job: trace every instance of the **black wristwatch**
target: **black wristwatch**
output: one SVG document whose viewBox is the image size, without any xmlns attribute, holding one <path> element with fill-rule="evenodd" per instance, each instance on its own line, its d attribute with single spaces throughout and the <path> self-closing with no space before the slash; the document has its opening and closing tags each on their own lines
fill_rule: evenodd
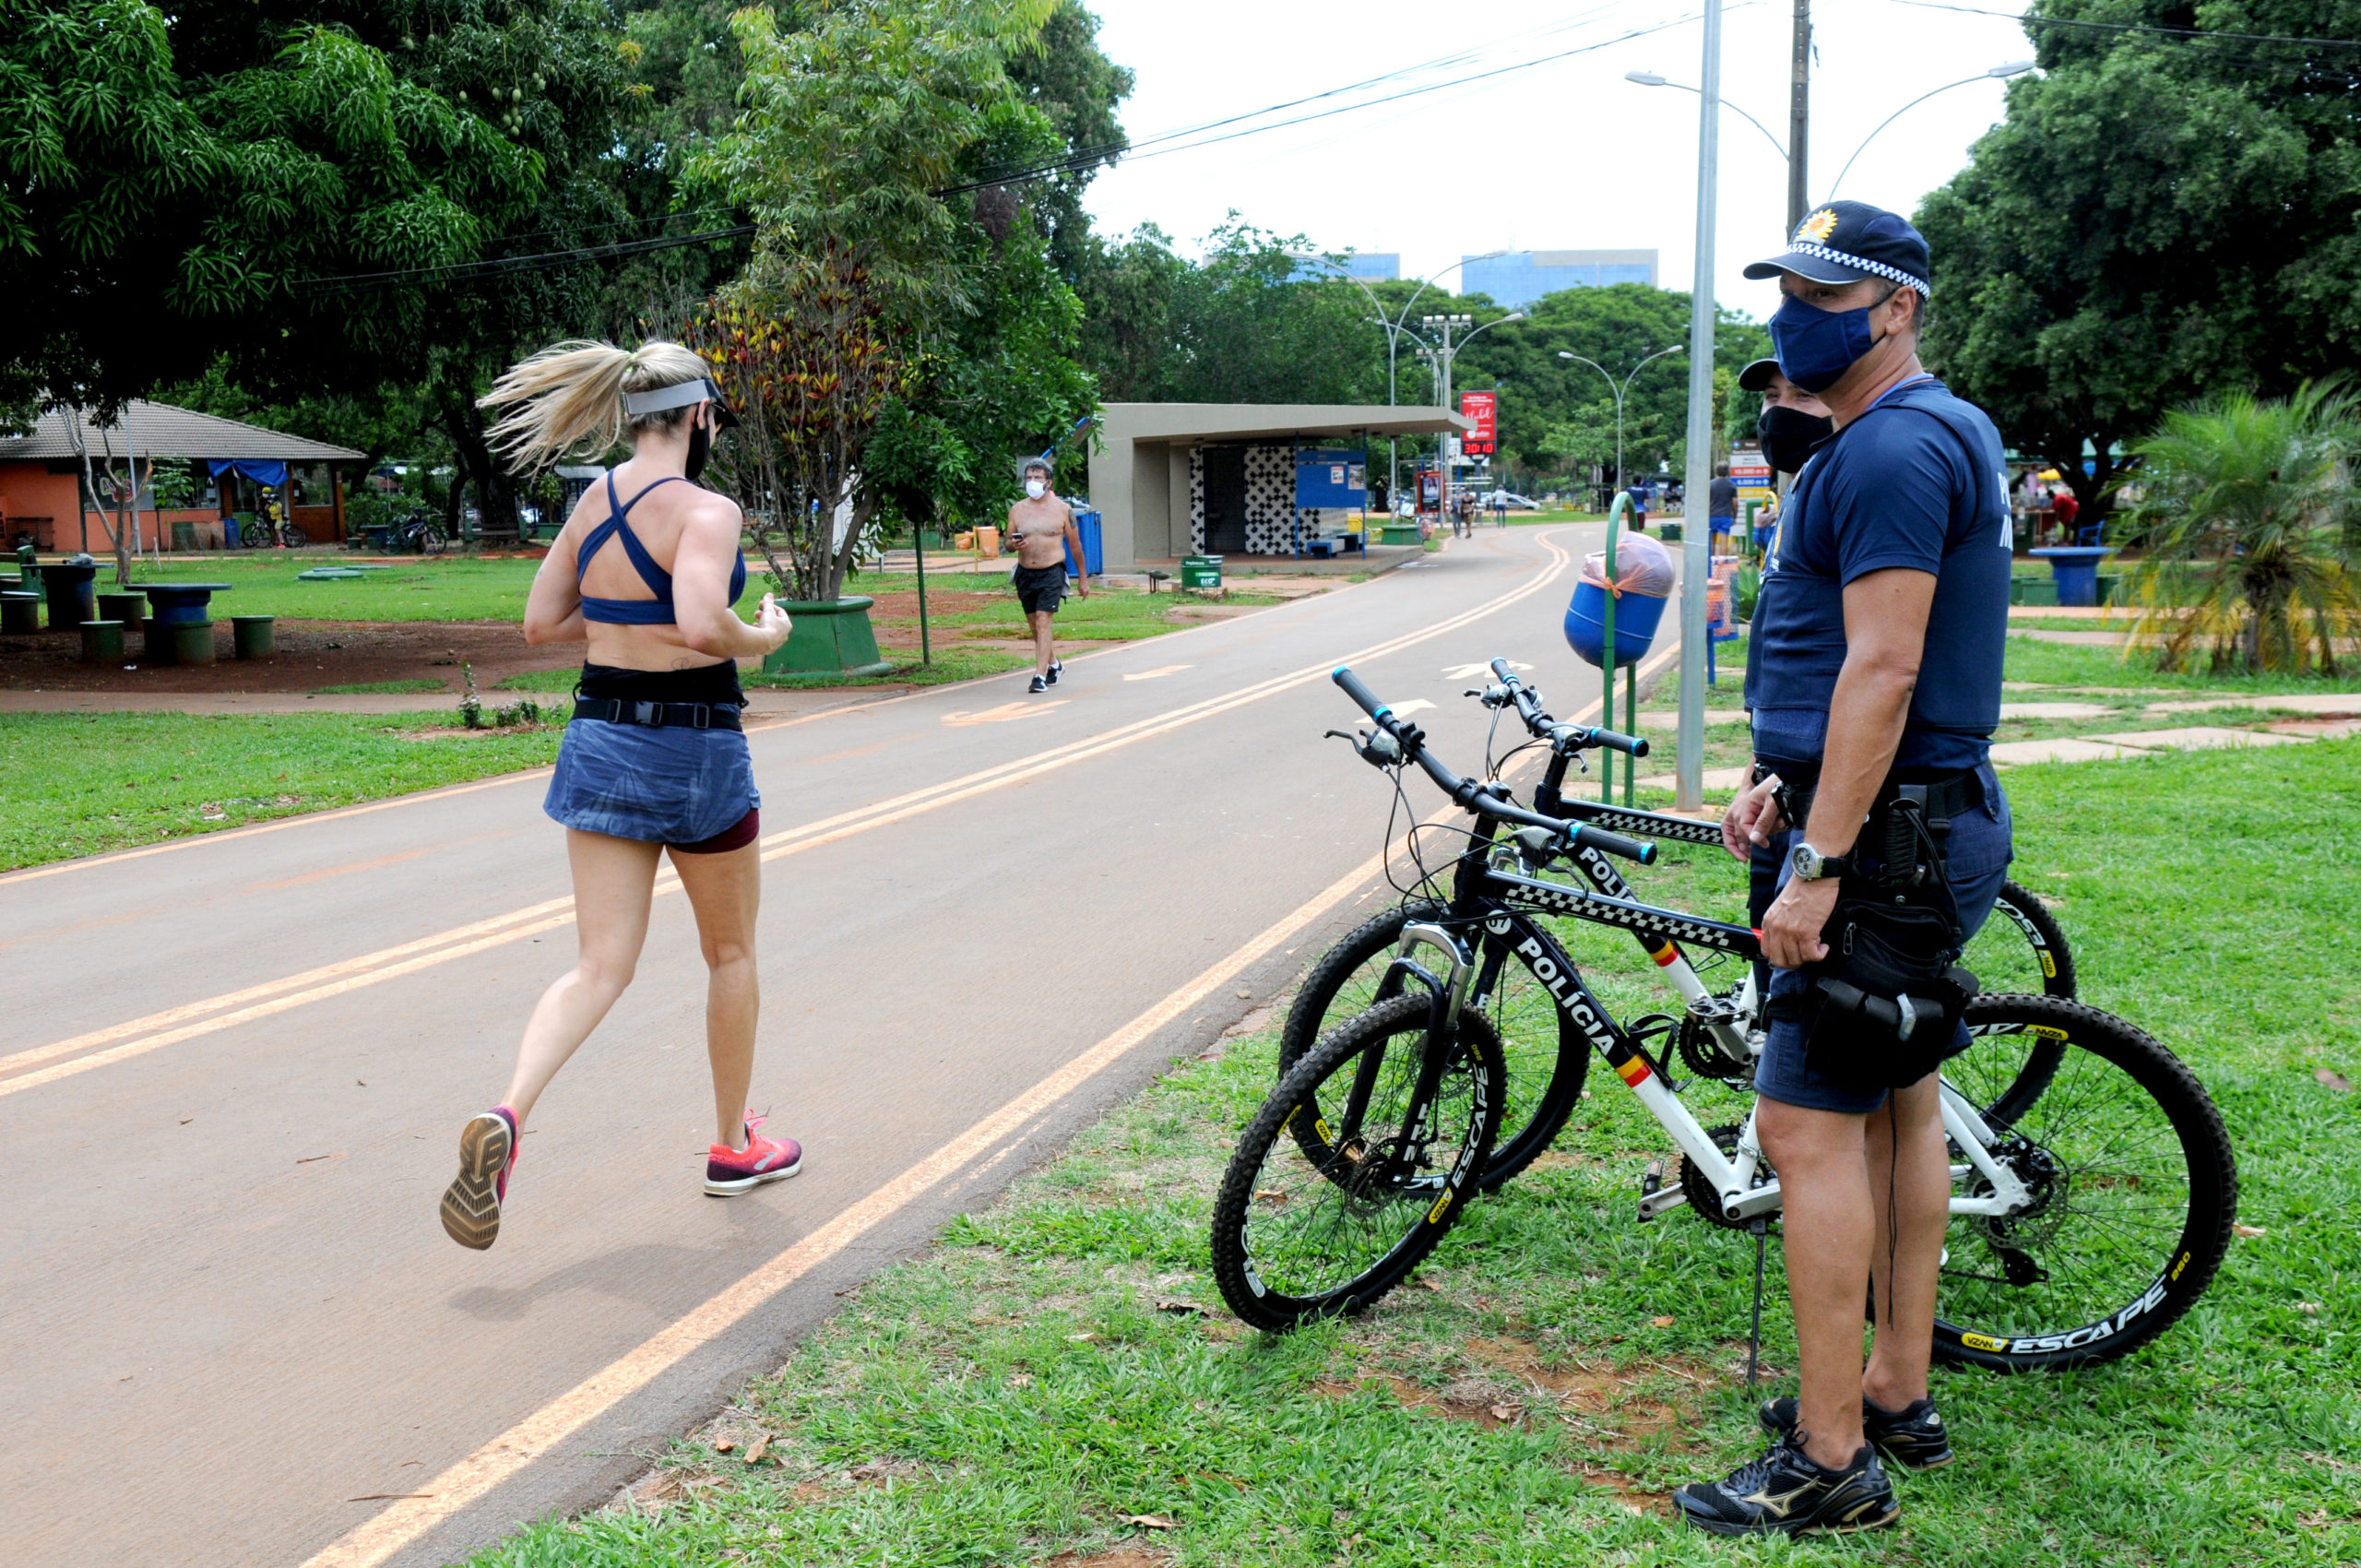
<svg viewBox="0 0 2361 1568">
<path fill-rule="evenodd" d="M 1807 843 L 1797 843 L 1791 851 L 1791 871 L 1795 881 L 1814 882 L 1832 876 L 1840 877 L 1853 873 L 1854 866 L 1847 855 L 1825 855 Z"/>
</svg>

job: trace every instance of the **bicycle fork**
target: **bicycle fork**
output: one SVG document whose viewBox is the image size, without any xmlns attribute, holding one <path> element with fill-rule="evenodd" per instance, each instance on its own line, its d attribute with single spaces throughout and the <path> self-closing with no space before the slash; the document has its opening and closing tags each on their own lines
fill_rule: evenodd
<svg viewBox="0 0 2361 1568">
<path fill-rule="evenodd" d="M 1430 922 L 1406 926 L 1395 956 L 1381 984 L 1380 995 L 1399 991 L 1402 980 L 1414 980 L 1426 987 L 1431 999 L 1430 1025 L 1422 1039 L 1418 1074 L 1403 1117 L 1402 1143 L 1391 1157 L 1392 1169 L 1379 1172 L 1382 1179 L 1408 1181 L 1416 1178 L 1418 1159 L 1433 1137 L 1432 1111 L 1452 1046 L 1455 1043 L 1457 1016 L 1475 970 L 1465 948 L 1446 929 Z M 1335 1146 L 1345 1148 L 1358 1135 L 1387 1049 L 1382 1041 L 1364 1052 L 1357 1066 L 1338 1130 Z M 1449 961 L 1442 979 L 1410 956 L 1421 945 L 1439 948 Z"/>
</svg>

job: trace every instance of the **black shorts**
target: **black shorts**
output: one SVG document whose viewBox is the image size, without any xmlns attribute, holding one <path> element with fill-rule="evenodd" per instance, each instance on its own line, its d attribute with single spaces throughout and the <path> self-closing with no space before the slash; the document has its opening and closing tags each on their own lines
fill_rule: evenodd
<svg viewBox="0 0 2361 1568">
<path fill-rule="evenodd" d="M 1067 586 L 1067 573 L 1062 564 L 1038 568 L 1019 566 L 1012 574 L 1011 581 L 1018 595 L 1022 608 L 1026 614 L 1040 612 L 1054 614 L 1059 609 Z"/>
</svg>

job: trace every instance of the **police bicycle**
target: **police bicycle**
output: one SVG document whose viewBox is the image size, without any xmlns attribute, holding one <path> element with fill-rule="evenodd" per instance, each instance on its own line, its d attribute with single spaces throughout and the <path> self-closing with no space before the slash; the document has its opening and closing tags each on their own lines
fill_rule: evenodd
<svg viewBox="0 0 2361 1568">
<path fill-rule="evenodd" d="M 1631 933 L 1654 952 L 1679 944 L 1750 962 L 1761 954 L 1753 931 L 1534 875 L 1555 858 L 1594 853 L 1649 863 L 1656 845 L 1515 805 L 1494 785 L 1456 776 L 1346 668 L 1334 678 L 1375 722 L 1354 739 L 1358 754 L 1394 780 L 1415 766 L 1475 819 L 1437 918 L 1404 929 L 1394 963 L 1406 990 L 1329 1030 L 1287 1071 L 1243 1132 L 1216 1197 L 1211 1241 L 1215 1277 L 1226 1301 L 1244 1322 L 1273 1331 L 1364 1308 L 1402 1280 L 1438 1244 L 1479 1188 L 1507 1090 L 1501 1033 L 1473 996 L 1479 935 L 1511 940 L 1555 1005 L 1659 1125 L 1680 1157 L 1680 1180 L 1642 1197 L 1643 1221 L 1686 1204 L 1712 1226 L 1752 1231 L 1759 1240 L 1780 1210 L 1780 1186 L 1756 1139 L 1754 1112 L 1719 1134 L 1691 1114 L 1659 1048 L 1612 1016 L 1537 914 L 1560 915 Z M 2169 1051 L 2126 1022 L 2062 998 L 1987 993 L 1968 1003 L 1964 1022 L 1977 1044 L 1943 1064 L 1940 1110 L 1951 1153 L 1952 1216 L 1938 1297 L 1934 1353 L 1943 1362 L 2015 1371 L 2082 1365 L 2127 1355 L 2176 1322 L 2210 1283 L 2228 1246 L 2236 1202 L 2235 1164 L 2222 1118 L 2194 1076 Z M 1750 1059 L 1761 1041 L 1723 999 L 1702 994 L 1686 1002 L 1720 1051 Z M 2028 1039 L 2057 1046 L 2058 1061 L 2035 1085 L 2023 1072 Z"/>
<path fill-rule="evenodd" d="M 1500 1132 L 1478 1182 L 1489 1192 L 1523 1171 L 1555 1141 L 1579 1099 L 1587 1072 L 1591 1044 L 1560 1010 L 1519 939 L 1489 932 L 1477 934 L 1472 990 L 1503 1039 L 1507 1083 Z M 1693 848 L 1726 860 L 1718 824 L 1566 797 L 1568 772 L 1588 751 L 1604 748 L 1644 757 L 1646 740 L 1555 720 L 1502 659 L 1494 659 L 1492 685 L 1474 692 L 1495 720 L 1513 711 L 1549 757 L 1534 796 L 1534 810 L 1548 818 L 1569 818 L 1618 834 Z M 1343 938 L 1311 967 L 1290 1006 L 1280 1037 L 1280 1072 L 1300 1058 L 1322 1034 L 1396 993 L 1402 982 L 1390 969 L 1405 930 L 1441 917 L 1442 900 L 1414 897 L 1373 916 Z M 1751 1055 L 1724 1051 L 1715 1042 L 1702 1008 L 1759 1026 L 1758 976 L 1751 966 L 1716 995 L 1709 992 L 1706 974 L 1728 962 L 1724 955 L 1682 953 L 1677 944 L 1642 943 L 1647 957 L 1681 999 L 1683 1012 L 1634 1018 L 1631 1030 L 1653 1049 L 1675 1058 L 1692 1078 L 1741 1088 L 1751 1076 Z M 2036 895 L 2012 882 L 2003 884 L 1990 919 L 1961 960 L 1987 990 L 2074 998 L 2076 971 L 2066 938 Z M 1577 849 L 1561 857 L 1598 892 L 1622 900 L 1637 897 L 1606 852 Z M 2035 1038 L 2028 1044 L 2025 1088 L 2034 1089 L 2059 1053 Z M 1488 779 L 1526 745 L 1492 761 L 1487 740 Z M 1589 950 L 1594 976 L 1609 962 L 1595 944 Z M 1561 925 L 1555 933 L 1561 944 L 1578 939 Z M 1559 855 L 1534 862 L 1536 875 Z"/>
</svg>

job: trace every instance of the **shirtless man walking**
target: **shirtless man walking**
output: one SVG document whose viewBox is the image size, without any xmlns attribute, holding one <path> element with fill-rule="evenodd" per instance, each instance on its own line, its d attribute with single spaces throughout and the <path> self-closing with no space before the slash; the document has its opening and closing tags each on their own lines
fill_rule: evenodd
<svg viewBox="0 0 2361 1568">
<path fill-rule="evenodd" d="M 1087 564 L 1073 510 L 1051 488 L 1050 466 L 1045 459 L 1035 457 L 1022 466 L 1026 497 L 1010 507 L 1007 529 L 1018 560 L 1011 578 L 1033 633 L 1038 668 L 1027 691 L 1038 695 L 1058 683 L 1062 664 L 1055 656 L 1052 619 L 1066 589 L 1066 551 L 1070 544 L 1078 570 L 1076 594 L 1087 598 Z"/>
</svg>

